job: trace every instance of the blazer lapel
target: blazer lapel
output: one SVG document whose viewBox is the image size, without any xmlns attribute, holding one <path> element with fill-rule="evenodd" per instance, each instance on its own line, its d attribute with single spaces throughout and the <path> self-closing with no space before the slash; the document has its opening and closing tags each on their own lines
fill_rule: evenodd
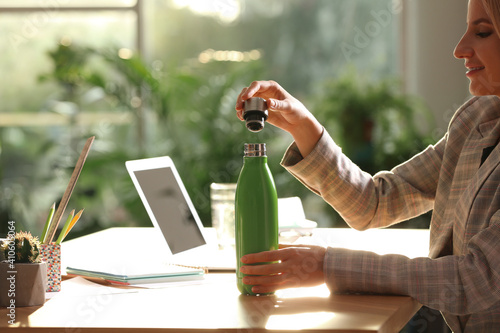
<svg viewBox="0 0 500 333">
<path fill-rule="evenodd" d="M 472 190 L 476 193 L 488 177 L 500 163 L 500 118 L 483 124 L 479 128 L 480 132 L 485 136 L 481 143 L 484 147 L 482 153 L 480 167 L 474 180 L 478 180 L 472 182 L 473 186 Z"/>
<path fill-rule="evenodd" d="M 458 214 L 461 218 L 462 223 L 456 225 L 454 236 L 454 245 L 458 246 L 462 252 L 465 250 L 468 240 L 465 235 L 470 212 L 473 202 L 484 183 L 493 171 L 500 163 L 500 144 L 498 144 L 500 137 L 500 120 L 496 119 L 479 126 L 474 139 L 470 141 L 470 145 L 468 145 L 471 149 L 475 146 L 475 152 L 470 154 L 470 166 L 467 172 L 472 174 L 467 186 L 460 197 L 456 207 Z M 489 149 L 491 151 L 486 158 L 486 155 Z M 462 238 L 460 243 L 456 237 Z"/>
</svg>

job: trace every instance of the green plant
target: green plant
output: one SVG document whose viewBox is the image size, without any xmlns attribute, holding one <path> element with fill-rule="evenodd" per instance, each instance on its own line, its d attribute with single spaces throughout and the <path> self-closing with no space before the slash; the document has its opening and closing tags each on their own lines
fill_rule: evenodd
<svg viewBox="0 0 500 333">
<path fill-rule="evenodd" d="M 432 124 L 431 114 L 416 97 L 401 93 L 400 86 L 396 80 L 388 79 L 377 81 L 370 81 L 351 70 L 336 80 L 328 81 L 325 85 L 324 90 L 318 100 L 315 112 L 325 126 L 332 134 L 335 140 L 342 148 L 344 153 L 349 157 L 365 171 L 372 173 L 389 169 L 406 160 L 432 142 L 430 136 L 424 133 Z"/>
<path fill-rule="evenodd" d="M 65 141 L 55 139 L 49 132 L 42 128 L 31 127 L 5 127 L 0 129 L 0 220 L 5 221 L 16 221 L 16 227 L 20 230 L 29 230 L 34 234 L 40 234 L 44 225 L 47 211 L 51 203 L 59 200 L 66 187 L 77 157 L 68 159 L 68 149 L 64 147 Z M 0 223 L 0 234 L 6 235 L 8 232 L 7 223 Z"/>
<path fill-rule="evenodd" d="M 5 258 L 11 258 L 13 253 L 15 257 L 14 262 L 17 263 L 37 263 L 41 262 L 40 243 L 38 237 L 32 236 L 30 232 L 21 231 L 16 233 L 11 241 L 4 242 L 1 246 L 1 250 L 4 252 Z"/>
</svg>

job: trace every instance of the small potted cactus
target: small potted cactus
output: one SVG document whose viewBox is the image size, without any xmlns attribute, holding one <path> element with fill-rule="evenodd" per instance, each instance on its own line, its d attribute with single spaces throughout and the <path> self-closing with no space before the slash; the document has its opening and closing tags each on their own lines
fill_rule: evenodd
<svg viewBox="0 0 500 333">
<path fill-rule="evenodd" d="M 9 234 L 9 238 L 0 245 L 0 249 L 3 253 L 4 260 L 0 264 L 0 306 L 8 307 L 31 306 L 42 305 L 45 301 L 45 293 L 47 281 L 47 272 L 46 263 L 41 261 L 40 247 L 40 243 L 37 237 L 32 236 L 30 232 L 21 231 Z"/>
</svg>

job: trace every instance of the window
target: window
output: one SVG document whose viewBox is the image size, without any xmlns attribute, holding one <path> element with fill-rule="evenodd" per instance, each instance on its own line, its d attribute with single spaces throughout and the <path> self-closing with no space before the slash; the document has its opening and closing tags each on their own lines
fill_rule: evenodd
<svg viewBox="0 0 500 333">
<path fill-rule="evenodd" d="M 255 79 L 274 79 L 299 98 L 308 99 L 328 79 L 339 76 L 351 65 L 375 79 L 398 75 L 398 46 L 399 32 L 397 0 L 197 0 L 92 0 L 65 1 L 59 0 L 31 1 L 0 0 L 0 32 L 6 41 L 0 63 L 1 75 L 9 80 L 0 91 L 0 217 L 4 220 L 16 220 L 22 228 L 40 234 L 49 206 L 63 193 L 82 140 L 91 133 L 98 136 L 70 202 L 77 209 L 85 208 L 87 224 L 81 222 L 79 228 L 99 229 L 148 219 L 122 166 L 126 159 L 178 153 L 176 165 L 190 176 L 183 178 L 204 223 L 210 225 L 209 182 L 235 182 L 239 171 L 241 141 L 248 135 L 233 115 L 234 100 L 242 86 Z M 62 79 L 55 65 L 55 54 L 62 57 L 69 49 L 72 63 L 85 62 L 73 72 L 67 68 L 61 73 L 69 77 Z M 288 143 L 275 132 L 268 132 L 265 141 L 276 140 L 279 148 Z M 278 169 L 274 172 L 279 186 L 288 187 L 289 178 L 280 178 Z M 308 195 L 296 183 L 289 193 Z M 327 217 L 316 216 L 322 226 L 332 225 Z M 107 52 L 115 52 L 116 61 L 111 63 Z M 130 59 L 125 68 L 119 59 Z"/>
</svg>

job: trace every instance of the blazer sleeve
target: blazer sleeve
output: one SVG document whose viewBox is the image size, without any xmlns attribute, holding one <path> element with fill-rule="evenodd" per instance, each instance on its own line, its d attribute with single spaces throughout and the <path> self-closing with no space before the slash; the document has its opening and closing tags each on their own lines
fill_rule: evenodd
<svg viewBox="0 0 500 333">
<path fill-rule="evenodd" d="M 468 245 L 468 252 L 464 255 L 447 256 L 435 259 L 425 258 L 418 258 L 410 259 L 401 255 L 379 255 L 366 251 L 355 251 L 337 248 L 328 248 L 324 263 L 325 281 L 332 292 L 341 293 L 381 293 L 386 294 L 409 295 L 422 304 L 438 310 L 456 315 L 464 315 L 478 312 L 489 308 L 500 300 L 500 257 L 498 253 L 498 239 L 500 239 L 500 209 L 490 218 L 490 226 L 472 237 Z"/>
<path fill-rule="evenodd" d="M 334 208 L 351 227 L 360 230 L 371 228 L 385 227 L 419 215 L 432 209 L 438 181 L 440 167 L 446 142 L 446 136 L 435 145 L 429 147 L 411 159 L 389 171 L 380 172 L 373 176 L 361 170 L 347 157 L 342 152 L 340 147 L 336 145 L 325 129 L 322 136 L 314 149 L 306 158 L 302 158 L 295 143 L 290 146 L 282 161 L 282 165 L 295 177 L 311 190 L 320 196 Z"/>
</svg>

